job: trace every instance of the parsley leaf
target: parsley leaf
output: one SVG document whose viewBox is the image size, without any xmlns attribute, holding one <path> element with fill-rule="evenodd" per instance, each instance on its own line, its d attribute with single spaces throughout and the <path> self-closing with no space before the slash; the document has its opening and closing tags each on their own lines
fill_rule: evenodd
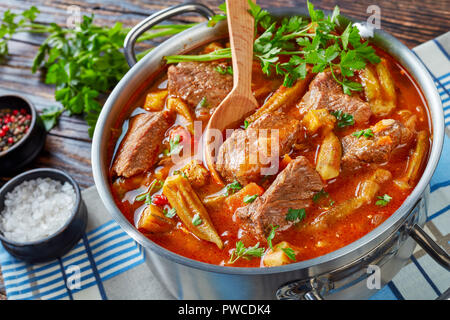
<svg viewBox="0 0 450 320">
<path fill-rule="evenodd" d="M 301 221 L 305 218 L 306 214 L 306 212 L 304 208 L 300 209 L 295 209 L 289 208 L 285 218 L 286 218 L 287 221 L 291 221 L 295 223 L 297 223 Z"/>
<path fill-rule="evenodd" d="M 313 197 L 313 201 L 314 203 L 318 203 L 321 198 L 327 198 L 329 197 L 329 193 L 325 191 L 323 190 L 325 189 L 321 189 L 319 192 L 315 193 Z"/>
<path fill-rule="evenodd" d="M 359 137 L 363 136 L 368 139 L 369 138 L 374 136 L 372 129 L 369 128 L 369 129 L 362 130 L 354 132 L 352 135 L 358 138 L 361 138 Z"/>
<path fill-rule="evenodd" d="M 379 206 L 386 206 L 392 199 L 392 197 L 387 194 L 382 195 L 384 196 L 378 196 L 377 198 L 381 200 L 377 200 L 375 204 Z"/>
<path fill-rule="evenodd" d="M 135 201 L 145 201 L 146 204 L 151 204 L 152 202 L 151 195 L 160 190 L 163 186 L 164 182 L 159 180 L 153 180 L 148 189 L 148 191 L 140 195 L 135 198 Z"/>
<path fill-rule="evenodd" d="M 219 73 L 223 75 L 228 74 L 233 75 L 233 70 L 231 66 L 227 66 L 227 67 L 221 65 L 217 65 L 219 66 L 215 67 L 215 70 Z"/>
<path fill-rule="evenodd" d="M 172 208 L 168 210 L 166 209 L 164 209 L 164 215 L 169 218 L 173 218 L 176 214 L 177 213 L 175 208 Z"/>
<path fill-rule="evenodd" d="M 331 115 L 335 116 L 338 122 L 337 123 L 338 128 L 342 128 L 348 126 L 354 125 L 355 122 L 354 119 L 353 115 L 346 113 L 342 112 L 342 110 L 336 110 L 338 111 L 331 112 Z"/>
<path fill-rule="evenodd" d="M 247 204 L 254 202 L 258 196 L 257 194 L 253 195 L 247 195 L 243 198 L 243 202 Z"/>
<path fill-rule="evenodd" d="M 175 134 L 173 138 L 169 140 L 170 150 L 169 154 L 172 155 L 177 154 L 182 150 L 183 146 L 184 145 L 180 144 L 181 140 L 181 138 L 179 134 Z"/>
<path fill-rule="evenodd" d="M 242 185 L 236 180 L 226 186 L 226 196 L 227 196 L 234 193 L 239 190 L 242 189 Z"/>
<path fill-rule="evenodd" d="M 59 117 L 62 113 L 64 110 L 60 107 L 56 106 L 52 106 L 44 109 L 42 114 L 40 116 L 43 121 L 45 127 L 47 131 L 49 131 L 57 124 Z"/>
<path fill-rule="evenodd" d="M 197 214 L 196 213 L 192 219 L 192 224 L 195 226 L 197 226 L 203 223 L 203 222 L 198 213 Z"/>
<path fill-rule="evenodd" d="M 294 261 L 296 261 L 296 256 L 294 250 L 292 248 L 286 247 L 288 248 L 281 248 L 281 249 L 286 255 L 290 259 Z"/>
<path fill-rule="evenodd" d="M 231 264 L 235 263 L 239 258 L 250 259 L 253 257 L 260 257 L 262 256 L 264 252 L 264 248 L 260 248 L 259 246 L 259 242 L 255 245 L 251 247 L 246 248 L 243 243 L 242 241 L 238 241 L 237 243 L 236 241 L 236 248 L 233 250 L 229 260 L 228 263 Z"/>
<path fill-rule="evenodd" d="M 272 240 L 274 239 L 276 231 L 279 227 L 278 225 L 274 226 L 271 223 L 270 228 L 271 226 L 271 230 L 267 238 L 267 242 L 268 242 L 270 250 L 271 249 L 273 249 Z"/>
</svg>

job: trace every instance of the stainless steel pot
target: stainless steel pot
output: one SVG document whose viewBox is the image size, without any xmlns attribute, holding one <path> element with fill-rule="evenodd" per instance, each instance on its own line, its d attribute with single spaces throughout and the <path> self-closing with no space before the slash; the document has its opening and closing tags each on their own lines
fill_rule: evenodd
<svg viewBox="0 0 450 320">
<path fill-rule="evenodd" d="M 171 38 L 157 47 L 137 63 L 134 54 L 134 44 L 138 36 L 154 25 L 172 16 L 187 12 L 197 12 L 210 19 L 213 12 L 201 4 L 183 4 L 157 13 L 144 20 L 129 33 L 125 42 L 125 53 L 128 61 L 132 67 L 112 92 L 103 108 L 95 131 L 92 149 L 92 163 L 95 182 L 102 201 L 113 217 L 129 235 L 144 248 L 147 263 L 152 272 L 177 299 L 319 299 L 323 297 L 334 299 L 350 298 L 363 300 L 376 292 L 367 287 L 368 266 L 378 266 L 382 285 L 391 280 L 411 256 L 417 241 L 434 259 L 449 270 L 449 256 L 427 236 L 421 228 L 425 222 L 429 189 L 428 185 L 439 159 L 443 144 L 444 130 L 443 112 L 440 99 L 432 79 L 422 64 L 409 49 L 392 36 L 376 29 L 373 41 L 392 55 L 409 71 L 420 87 L 428 103 L 433 134 L 433 140 L 427 166 L 415 189 L 396 212 L 376 229 L 360 239 L 338 250 L 317 258 L 283 266 L 268 268 L 239 268 L 218 266 L 195 261 L 173 253 L 157 245 L 138 232 L 134 226 L 127 221 L 114 202 L 109 186 L 108 170 L 111 162 L 107 151 L 111 136 L 111 128 L 121 121 L 123 115 L 138 97 L 148 87 L 155 75 L 164 68 L 164 56 L 184 53 L 227 35 L 227 28 L 225 20 L 212 28 L 203 23 Z M 305 11 L 298 8 L 290 8 L 273 13 L 280 16 L 305 15 Z M 345 24 L 350 21 L 343 18 L 341 23 Z"/>
</svg>

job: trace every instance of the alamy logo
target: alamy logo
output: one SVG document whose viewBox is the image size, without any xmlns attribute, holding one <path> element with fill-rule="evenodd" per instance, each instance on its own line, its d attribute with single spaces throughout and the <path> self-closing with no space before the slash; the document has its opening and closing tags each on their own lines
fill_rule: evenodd
<svg viewBox="0 0 450 320">
<path fill-rule="evenodd" d="M 371 290 L 376 289 L 381 289 L 381 274 L 380 267 L 376 265 L 368 265 L 366 272 L 367 274 L 371 274 L 367 277 L 367 283 L 366 281 L 367 288 Z"/>
</svg>

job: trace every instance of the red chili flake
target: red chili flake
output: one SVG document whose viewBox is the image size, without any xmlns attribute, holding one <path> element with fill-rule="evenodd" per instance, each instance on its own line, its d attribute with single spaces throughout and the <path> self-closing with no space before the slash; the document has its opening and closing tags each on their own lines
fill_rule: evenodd
<svg viewBox="0 0 450 320">
<path fill-rule="evenodd" d="M 25 114 L 27 114 L 26 108 L 25 110 L 23 107 L 20 111 L 20 113 Z"/>
<path fill-rule="evenodd" d="M 14 141 L 13 137 L 9 137 L 7 141 L 8 141 L 9 145 L 10 144 L 14 143 Z"/>
<path fill-rule="evenodd" d="M 168 204 L 168 200 L 166 196 L 164 195 L 154 195 L 152 199 L 152 203 L 158 206 L 163 206 Z"/>
<path fill-rule="evenodd" d="M 13 115 L 16 115 L 14 116 L 18 115 L 19 111 L 15 109 L 14 111 L 13 109 Z"/>
<path fill-rule="evenodd" d="M 2 130 L 2 131 L 7 132 L 8 132 L 9 128 L 7 125 L 3 125 Z"/>
<path fill-rule="evenodd" d="M 2 129 L 2 131 L 0 131 L 0 137 L 4 137 L 6 135 L 6 131 L 5 133 Z"/>
<path fill-rule="evenodd" d="M 27 120 L 30 120 L 31 119 L 31 115 L 29 114 L 27 114 L 26 117 Z"/>
</svg>

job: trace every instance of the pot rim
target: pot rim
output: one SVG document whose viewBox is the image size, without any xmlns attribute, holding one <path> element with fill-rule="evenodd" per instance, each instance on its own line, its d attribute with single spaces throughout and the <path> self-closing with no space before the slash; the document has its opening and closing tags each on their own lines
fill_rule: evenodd
<svg viewBox="0 0 450 320">
<path fill-rule="evenodd" d="M 102 150 L 102 142 L 107 141 L 109 129 L 104 127 L 109 115 L 121 93 L 126 92 L 130 81 L 135 77 L 139 71 L 161 59 L 171 47 L 180 47 L 180 43 L 189 43 L 189 48 L 183 51 L 188 51 L 204 42 L 212 41 L 212 39 L 195 39 L 206 34 L 211 34 L 211 38 L 218 29 L 226 29 L 226 21 L 222 21 L 212 28 L 207 26 L 206 22 L 198 25 L 168 39 L 154 49 L 129 70 L 110 95 L 101 112 L 94 135 L 92 149 L 92 163 L 95 185 L 104 204 L 116 222 L 135 240 L 141 245 L 150 249 L 155 253 L 173 262 L 189 267 L 209 272 L 239 275 L 261 275 L 282 273 L 296 271 L 302 271 L 309 277 L 325 273 L 347 264 L 363 256 L 374 248 L 401 226 L 410 211 L 427 188 L 439 160 L 443 145 L 444 135 L 444 121 L 441 101 L 433 81 L 427 69 L 414 53 L 398 40 L 383 30 L 374 30 L 374 42 L 396 58 L 411 75 L 419 87 L 427 103 L 427 109 L 433 135 L 433 139 L 427 165 L 418 183 L 411 193 L 394 213 L 380 225 L 367 234 L 355 241 L 341 248 L 319 257 L 282 266 L 275 267 L 253 268 L 221 266 L 197 261 L 174 253 L 156 244 L 139 232 L 125 217 L 116 205 L 110 191 L 108 173 L 103 170 L 107 150 Z M 305 15 L 307 11 L 303 8 L 281 8 L 271 12 L 278 16 L 297 15 Z M 343 22 L 359 22 L 354 20 L 343 17 Z M 129 91 L 128 96 L 132 96 L 135 91 Z"/>
</svg>

